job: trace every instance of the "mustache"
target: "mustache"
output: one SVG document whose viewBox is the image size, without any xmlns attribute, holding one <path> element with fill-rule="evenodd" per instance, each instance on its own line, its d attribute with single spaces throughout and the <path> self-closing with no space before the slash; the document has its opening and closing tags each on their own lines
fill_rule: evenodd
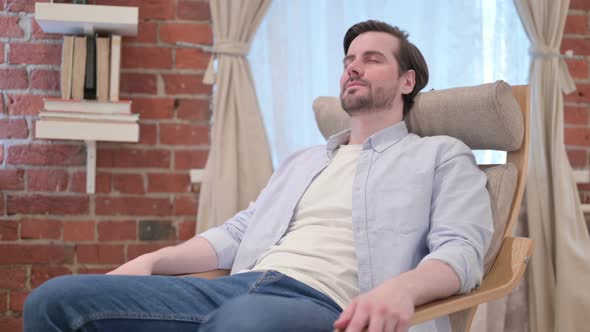
<svg viewBox="0 0 590 332">
<path fill-rule="evenodd" d="M 344 82 L 343 87 L 342 85 L 343 90 L 347 88 L 351 83 L 361 83 L 362 85 L 369 86 L 369 83 L 366 81 L 362 79 L 354 78 L 349 78 L 348 80 Z"/>
</svg>

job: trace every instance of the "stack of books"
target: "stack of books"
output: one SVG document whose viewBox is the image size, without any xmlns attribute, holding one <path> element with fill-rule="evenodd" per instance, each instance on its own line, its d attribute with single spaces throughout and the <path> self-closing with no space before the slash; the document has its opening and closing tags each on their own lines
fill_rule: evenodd
<svg viewBox="0 0 590 332">
<path fill-rule="evenodd" d="M 61 86 L 61 98 L 64 99 L 110 101 L 119 101 L 120 58 L 121 50 L 121 36 L 117 35 L 105 36 L 97 35 L 95 36 L 64 36 L 62 51 Z"/>
<path fill-rule="evenodd" d="M 37 137 L 59 139 L 64 138 L 85 140 L 134 142 L 139 140 L 138 114 L 131 114 L 131 101 L 106 102 L 87 100 L 70 100 L 54 98 L 45 98 L 44 103 L 45 110 L 40 113 L 40 119 L 37 123 L 36 130 Z"/>
<path fill-rule="evenodd" d="M 138 141 L 139 137 L 138 114 L 131 114 L 131 101 L 125 100 L 119 100 L 119 89 L 121 42 L 121 35 L 96 35 L 94 36 L 64 36 L 62 52 L 61 85 L 61 98 L 44 98 L 44 109 L 40 114 L 40 119 L 36 125 L 36 136 L 44 138 L 119 141 Z"/>
</svg>

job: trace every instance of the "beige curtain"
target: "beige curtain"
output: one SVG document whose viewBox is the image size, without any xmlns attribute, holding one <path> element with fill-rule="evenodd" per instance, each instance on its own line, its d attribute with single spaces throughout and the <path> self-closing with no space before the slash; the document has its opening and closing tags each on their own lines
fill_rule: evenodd
<svg viewBox="0 0 590 332">
<path fill-rule="evenodd" d="M 565 150 L 563 128 L 563 93 L 569 93 L 576 89 L 564 61 L 560 56 L 559 51 L 570 0 L 513 0 L 532 45 L 531 50 L 532 60 L 530 73 L 531 97 L 531 149 L 529 175 L 527 180 L 526 201 L 529 234 L 535 241 L 534 253 L 528 270 L 529 294 L 529 316 L 530 330 L 535 332 L 554 331 L 587 331 L 590 327 L 590 285 L 588 281 L 590 274 L 590 239 L 581 209 L 578 193 Z"/>
<path fill-rule="evenodd" d="M 239 211 L 247 207 L 249 202 L 255 199 L 268 180 L 272 172 L 272 165 L 269 148 L 257 100 L 250 68 L 246 57 L 254 34 L 270 3 L 270 0 L 210 0 L 214 40 L 213 53 L 217 60 L 217 73 L 213 74 L 213 58 L 210 63 L 203 81 L 215 85 L 213 119 L 210 150 L 203 181 L 201 185 L 197 222 L 197 234 L 219 225 Z"/>
</svg>

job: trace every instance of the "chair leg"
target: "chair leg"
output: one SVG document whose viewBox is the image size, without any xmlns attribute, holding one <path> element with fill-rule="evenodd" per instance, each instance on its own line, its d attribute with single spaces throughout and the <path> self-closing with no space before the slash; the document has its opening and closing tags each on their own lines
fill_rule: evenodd
<svg viewBox="0 0 590 332">
<path fill-rule="evenodd" d="M 471 327 L 474 316 L 478 306 L 475 306 L 449 315 L 450 317 L 451 328 L 452 332 L 469 332 Z"/>
</svg>

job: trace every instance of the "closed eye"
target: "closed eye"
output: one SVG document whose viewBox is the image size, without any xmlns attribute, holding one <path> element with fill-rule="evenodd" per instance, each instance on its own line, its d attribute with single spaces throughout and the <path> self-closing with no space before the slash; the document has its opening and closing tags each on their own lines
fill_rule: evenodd
<svg viewBox="0 0 590 332">
<path fill-rule="evenodd" d="M 368 51 L 363 54 L 363 57 L 366 63 L 382 63 L 386 60 L 384 55 L 381 53 L 377 51 Z"/>
</svg>

